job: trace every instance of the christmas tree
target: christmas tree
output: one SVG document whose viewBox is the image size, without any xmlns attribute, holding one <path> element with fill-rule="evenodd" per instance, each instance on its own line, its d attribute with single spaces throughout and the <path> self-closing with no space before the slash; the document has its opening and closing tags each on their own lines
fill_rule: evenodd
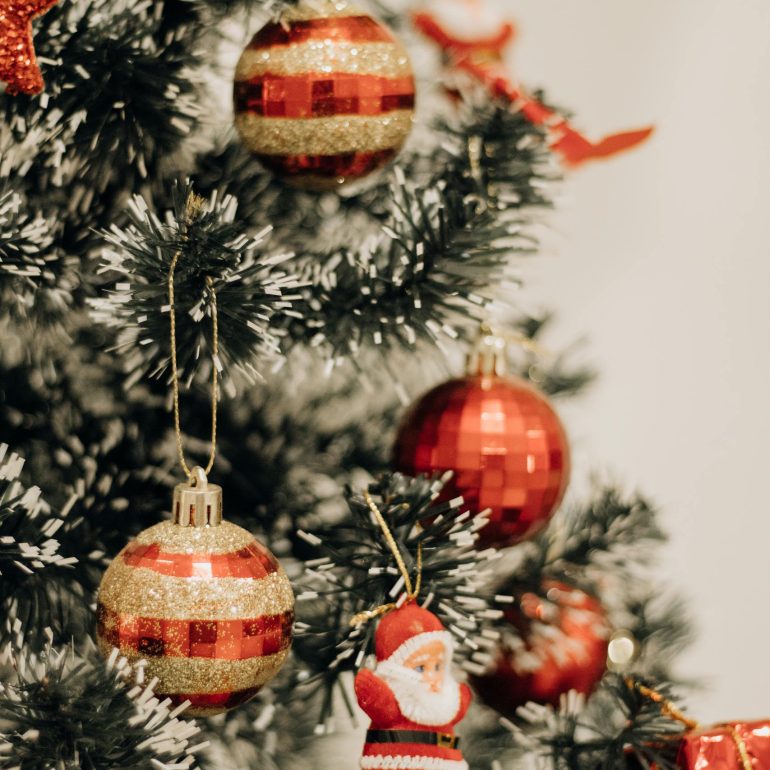
<svg viewBox="0 0 770 770">
<path fill-rule="evenodd" d="M 547 347 L 550 315 L 523 315 L 512 296 L 563 175 L 574 166 L 640 145 L 649 128 L 589 141 L 562 110 L 516 83 L 503 60 L 514 26 L 464 0 L 409 6 L 374 0 L 361 10 L 345 0 L 12 1 L 1 17 L 0 76 L 6 83 L 0 139 L 0 601 L 0 767 L 305 768 L 362 767 L 506 770 L 533 756 L 555 770 L 688 764 L 699 750 L 696 726 L 676 709 L 672 657 L 689 639 L 685 607 L 654 581 L 652 558 L 665 536 L 647 499 L 598 481 L 586 500 L 567 494 L 570 445 L 557 415 L 558 402 L 590 385 L 594 372 Z M 716 733 L 730 763 L 751 769 L 759 731 L 739 724 Z"/>
</svg>

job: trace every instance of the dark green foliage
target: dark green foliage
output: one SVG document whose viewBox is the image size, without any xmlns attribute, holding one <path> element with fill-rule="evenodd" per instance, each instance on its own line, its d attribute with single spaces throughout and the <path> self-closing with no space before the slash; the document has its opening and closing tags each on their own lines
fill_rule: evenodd
<svg viewBox="0 0 770 770">
<path fill-rule="evenodd" d="M 425 159 L 417 157 L 408 166 L 410 179 L 396 175 L 389 218 L 379 232 L 355 249 L 346 247 L 306 257 L 302 274 L 309 286 L 305 293 L 305 309 L 300 317 L 289 319 L 288 330 L 294 340 L 322 346 L 331 358 L 356 356 L 358 349 L 374 345 L 386 350 L 401 347 L 413 348 L 419 339 L 435 343 L 457 337 L 465 325 L 483 318 L 492 288 L 510 276 L 511 255 L 531 253 L 535 242 L 526 232 L 527 208 L 547 205 L 543 182 L 555 177 L 542 134 L 520 114 L 497 105 L 475 111 L 456 125 L 436 128 L 441 139 L 431 160 L 430 173 L 424 172 Z"/>
<path fill-rule="evenodd" d="M 1 104 L 6 122 L 19 137 L 33 129 L 49 129 L 49 140 L 40 142 L 28 180 L 30 187 L 43 195 L 53 192 L 50 187 L 75 182 L 89 182 L 78 189 L 78 196 L 69 196 L 68 207 L 86 213 L 94 200 L 93 195 L 117 184 L 126 189 L 156 170 L 159 162 L 174 153 L 195 125 L 199 112 L 195 97 L 197 90 L 192 68 L 198 57 L 190 31 L 180 29 L 161 37 L 159 31 L 161 6 L 141 0 L 93 0 L 87 3 L 59 3 L 36 23 L 36 50 L 42 61 L 46 87 L 42 95 L 5 98 Z"/>
<path fill-rule="evenodd" d="M 657 591 L 650 586 L 645 590 L 628 597 L 625 603 L 626 626 L 640 644 L 640 655 L 633 667 L 634 672 L 647 679 L 659 682 L 670 682 L 674 680 L 671 668 L 672 660 L 693 641 L 694 633 L 689 608 L 683 598 L 670 595 L 668 591 Z"/>
<path fill-rule="evenodd" d="M 546 760 L 558 770 L 629 770 L 646 767 L 645 763 L 654 763 L 663 769 L 672 768 L 677 746 L 676 737 L 684 731 L 681 724 L 662 712 L 660 705 L 641 693 L 623 677 L 609 674 L 601 691 L 595 695 L 585 711 L 578 700 L 573 702 L 556 714 L 550 709 L 531 704 L 521 711 L 522 723 L 514 729 L 514 738 L 522 752 L 533 752 Z M 665 697 L 671 698 L 670 688 L 664 684 L 656 684 L 654 688 Z"/>
<path fill-rule="evenodd" d="M 42 770 L 57 770 L 62 767 L 95 770 L 111 770 L 118 767 L 139 770 L 153 770 L 177 762 L 177 767 L 193 767 L 194 757 L 189 751 L 198 740 L 193 738 L 200 729 L 192 722 L 186 722 L 171 715 L 168 704 L 162 703 L 143 687 L 131 688 L 130 677 L 133 673 L 124 661 L 104 663 L 95 651 L 89 650 L 81 655 L 72 645 L 56 650 L 49 646 L 37 656 L 23 653 L 12 653 L 8 662 L 14 671 L 0 687 L 0 717 L 4 730 L 0 737 L 0 767 Z"/>
<path fill-rule="evenodd" d="M 20 322 L 36 322 L 46 326 L 59 321 L 68 308 L 74 283 L 73 278 L 68 269 L 67 261 L 54 245 L 54 226 L 42 216 L 30 213 L 19 193 L 8 190 L 0 195 L 0 318 Z"/>
<path fill-rule="evenodd" d="M 662 543 L 666 537 L 657 522 L 654 510 L 641 496 L 626 498 L 616 487 L 608 486 L 597 490 L 595 498 L 586 505 L 575 505 L 561 512 L 544 532 L 524 548 L 524 558 L 516 574 L 516 579 L 536 590 L 543 580 L 571 574 L 588 589 L 611 567 L 612 574 L 621 577 L 632 573 L 650 559 L 652 546 Z"/>
<path fill-rule="evenodd" d="M 179 257 L 174 279 L 176 299 L 176 333 L 179 373 L 182 381 L 190 381 L 199 367 L 211 371 L 213 348 L 213 302 L 216 295 L 219 330 L 219 360 L 216 365 L 230 376 L 237 369 L 253 380 L 264 357 L 277 355 L 279 342 L 269 322 L 277 310 L 289 311 L 296 280 L 280 268 L 287 255 L 265 256 L 261 250 L 265 232 L 248 239 L 235 221 L 236 200 L 228 196 L 191 206 L 193 192 L 189 185 L 175 188 L 173 213 L 163 221 L 150 211 L 142 198 L 134 198 L 129 209 L 130 224 L 125 228 L 114 227 L 103 235 L 110 245 L 103 270 L 121 275 L 120 281 L 105 299 L 93 300 L 94 318 L 118 329 L 117 348 L 126 351 L 128 371 L 132 379 L 146 373 L 153 377 L 165 373 L 170 363 L 170 347 L 168 278 L 173 259 Z"/>
<path fill-rule="evenodd" d="M 542 391 L 551 396 L 571 396 L 581 392 L 595 380 L 596 374 L 592 368 L 573 364 L 571 360 L 573 351 L 565 351 L 554 356 L 544 342 L 544 350 L 539 349 L 548 329 L 552 325 L 553 317 L 549 313 L 538 316 L 522 316 L 511 326 L 519 331 L 523 339 L 530 342 L 516 361 L 514 368 L 520 376 L 530 380 Z"/>
<path fill-rule="evenodd" d="M 39 641 L 44 624 L 60 629 L 66 613 L 60 606 L 61 595 L 73 590 L 73 567 L 78 563 L 77 550 L 62 548 L 61 539 L 63 534 L 74 525 L 66 516 L 73 501 L 60 513 L 54 512 L 41 497 L 40 490 L 34 487 L 27 488 L 18 480 L 24 460 L 16 454 L 8 452 L 8 446 L 0 443 L 0 583 L 0 643 L 23 634 L 27 644 L 34 645 Z"/>
</svg>

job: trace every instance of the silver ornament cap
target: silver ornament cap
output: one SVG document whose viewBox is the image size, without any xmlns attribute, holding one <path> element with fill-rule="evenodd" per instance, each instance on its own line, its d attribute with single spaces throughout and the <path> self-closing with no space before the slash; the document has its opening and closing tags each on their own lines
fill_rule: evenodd
<svg viewBox="0 0 770 770">
<path fill-rule="evenodd" d="M 197 465 L 192 471 L 187 482 L 177 485 L 174 490 L 172 511 L 174 524 L 185 527 L 195 527 L 218 526 L 222 521 L 222 488 L 217 485 L 208 483 L 205 470 Z"/>
</svg>

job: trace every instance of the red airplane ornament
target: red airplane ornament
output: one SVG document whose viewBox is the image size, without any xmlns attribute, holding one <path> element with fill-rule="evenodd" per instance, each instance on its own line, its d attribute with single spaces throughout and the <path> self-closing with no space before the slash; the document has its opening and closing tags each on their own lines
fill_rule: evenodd
<svg viewBox="0 0 770 770">
<path fill-rule="evenodd" d="M 445 56 L 450 67 L 468 74 L 481 83 L 495 96 L 516 105 L 533 124 L 546 126 L 551 139 L 551 148 L 561 155 L 565 165 L 575 167 L 589 160 L 609 157 L 617 153 L 634 147 L 647 139 L 653 131 L 653 127 L 607 135 L 597 142 L 593 142 L 574 128 L 565 118 L 528 95 L 513 79 L 504 64 L 504 51 L 515 37 L 515 27 L 509 22 L 502 22 L 495 32 L 483 34 L 473 38 L 461 37 L 451 31 L 432 13 L 424 11 L 413 14 L 414 25 L 426 36 L 438 44 Z"/>
</svg>

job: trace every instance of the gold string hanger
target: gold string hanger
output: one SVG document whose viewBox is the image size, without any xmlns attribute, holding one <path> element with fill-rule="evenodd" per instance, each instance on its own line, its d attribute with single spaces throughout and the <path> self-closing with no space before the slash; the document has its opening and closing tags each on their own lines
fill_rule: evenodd
<svg viewBox="0 0 770 770">
<path fill-rule="evenodd" d="M 393 555 L 404 583 L 407 601 L 415 601 L 420 593 L 422 581 L 422 543 L 418 543 L 417 553 L 415 582 L 413 583 L 405 562 L 394 537 L 384 517 L 368 490 L 364 490 L 363 495 L 366 502 L 382 531 L 386 541 Z M 397 607 L 397 603 L 392 602 L 378 606 L 372 610 L 367 610 L 357 614 L 350 621 L 350 626 L 357 627 L 368 621 L 387 613 Z"/>
<path fill-rule="evenodd" d="M 180 420 L 180 392 L 177 356 L 174 277 L 178 262 L 182 254 L 183 248 L 178 248 L 172 259 L 168 276 L 168 290 L 170 325 L 170 339 L 174 418 L 177 452 L 180 465 L 194 487 L 197 479 L 185 460 Z M 216 457 L 218 386 L 218 316 L 216 296 L 211 276 L 206 276 L 206 285 L 212 297 L 211 308 L 213 331 L 212 349 L 211 420 L 211 443 L 208 463 L 204 469 L 205 475 L 211 471 Z M 184 225 L 189 226 L 205 206 L 205 199 L 191 192 L 188 196 L 185 204 Z M 187 239 L 186 231 L 183 237 Z"/>
<path fill-rule="evenodd" d="M 505 331 L 492 327 L 490 323 L 486 321 L 480 325 L 477 337 L 468 353 L 466 361 L 466 373 L 472 376 L 476 375 L 489 376 L 506 376 L 509 372 L 509 345 L 514 343 L 530 353 L 544 355 L 545 351 L 533 340 L 523 335 Z"/>
<path fill-rule="evenodd" d="M 479 345 L 493 343 L 485 343 L 485 338 L 499 339 L 508 344 L 516 345 L 533 354 L 551 356 L 550 352 L 532 338 L 520 333 L 505 331 L 498 327 L 493 326 L 490 321 L 483 321 L 480 326 L 479 333 L 476 344 Z"/>
</svg>

